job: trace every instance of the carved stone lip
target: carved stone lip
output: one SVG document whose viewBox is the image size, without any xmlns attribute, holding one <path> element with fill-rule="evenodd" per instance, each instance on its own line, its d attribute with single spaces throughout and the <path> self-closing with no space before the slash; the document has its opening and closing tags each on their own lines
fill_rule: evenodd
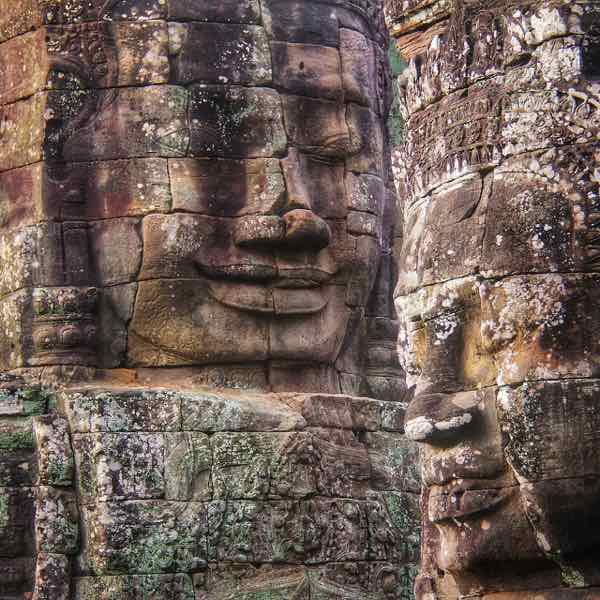
<svg viewBox="0 0 600 600">
<path fill-rule="evenodd" d="M 475 515 L 482 512 L 493 510 L 511 496 L 514 492 L 514 486 L 504 487 L 501 480 L 465 480 L 459 479 L 442 486 L 431 486 L 429 491 L 428 510 L 429 520 L 433 523 L 440 523 L 451 520 L 458 520 Z"/>
<path fill-rule="evenodd" d="M 225 306 L 249 312 L 277 315 L 305 315 L 319 313 L 328 305 L 330 298 L 330 291 L 329 286 L 310 287 L 297 278 L 289 280 L 289 286 L 285 286 L 285 278 L 274 281 L 271 285 L 242 283 L 237 281 L 209 280 L 208 287 L 213 298 Z"/>
</svg>

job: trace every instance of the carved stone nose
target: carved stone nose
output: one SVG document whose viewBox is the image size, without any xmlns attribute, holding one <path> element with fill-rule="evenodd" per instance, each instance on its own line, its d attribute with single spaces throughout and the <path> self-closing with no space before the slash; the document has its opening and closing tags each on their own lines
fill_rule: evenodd
<svg viewBox="0 0 600 600">
<path fill-rule="evenodd" d="M 414 441 L 433 444 L 454 442 L 460 439 L 466 430 L 474 425 L 480 416 L 479 397 L 476 392 L 465 392 L 454 394 L 437 393 L 426 392 L 417 395 L 412 401 L 407 410 L 405 417 L 405 433 L 408 438 Z"/>
<path fill-rule="evenodd" d="M 263 216 L 251 216 L 240 219 L 235 228 L 234 237 L 235 243 L 239 246 L 251 247 L 272 246 L 303 250 L 320 250 L 328 246 L 331 240 L 331 231 L 326 222 L 308 209 L 295 209 L 285 213 L 282 217 L 273 215 Z"/>
<path fill-rule="evenodd" d="M 284 242 L 287 247 L 308 250 L 319 250 L 328 246 L 331 240 L 331 232 L 329 227 L 326 222 L 309 209 L 294 209 L 284 214 L 283 218 L 286 228 Z"/>
</svg>

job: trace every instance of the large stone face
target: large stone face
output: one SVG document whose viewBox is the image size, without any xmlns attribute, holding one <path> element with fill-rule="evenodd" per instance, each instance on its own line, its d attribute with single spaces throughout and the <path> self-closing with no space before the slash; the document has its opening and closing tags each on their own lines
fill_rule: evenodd
<svg viewBox="0 0 600 600">
<path fill-rule="evenodd" d="M 209 600 L 410 598 L 419 559 L 419 483 L 416 448 L 403 437 L 405 378 L 394 350 L 398 327 L 392 296 L 396 275 L 391 253 L 399 238 L 386 123 L 391 90 L 386 59 L 387 39 L 380 0 L 0 0 L 0 597 L 4 600 Z"/>
<path fill-rule="evenodd" d="M 367 393 L 367 317 L 395 320 L 391 303 L 371 311 L 370 296 L 391 297 L 394 275 L 386 263 L 394 238 L 395 206 L 385 123 L 390 94 L 383 15 L 379 2 L 227 2 L 212 6 L 188 0 L 130 0 L 113 3 L 22 0 L 2 3 L 0 23 L 0 231 L 2 311 L 12 345 L 0 354 L 4 371 L 61 364 L 54 351 L 54 331 L 42 356 L 30 338 L 39 318 L 29 305 L 37 287 L 97 287 L 99 299 L 92 313 L 96 333 L 69 337 L 70 364 L 129 371 L 134 379 L 145 368 L 178 368 L 201 383 L 228 377 L 229 365 L 245 368 L 251 363 L 273 384 L 260 387 L 287 390 L 297 367 L 314 372 L 305 382 L 321 379 L 320 391 Z M 381 384 L 402 393 L 402 376 L 394 358 Z M 389 347 L 394 335 L 371 343 Z M 355 347 L 363 348 L 361 357 L 351 356 Z"/>
<path fill-rule="evenodd" d="M 600 581 L 598 408 L 600 395 L 596 328 L 600 325 L 597 303 L 598 121 L 598 3 L 585 1 L 473 2 L 454 0 L 426 3 L 390 0 L 387 4 L 388 24 L 409 66 L 397 83 L 407 124 L 398 181 L 405 224 L 396 299 L 400 320 L 399 352 L 415 397 L 407 411 L 407 436 L 423 443 L 424 557 L 417 592 L 418 598 L 596 598 Z"/>
</svg>

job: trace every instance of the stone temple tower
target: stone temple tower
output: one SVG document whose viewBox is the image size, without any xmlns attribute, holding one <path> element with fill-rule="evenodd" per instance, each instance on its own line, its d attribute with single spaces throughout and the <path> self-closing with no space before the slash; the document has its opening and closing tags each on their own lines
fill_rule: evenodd
<svg viewBox="0 0 600 600">
<path fill-rule="evenodd" d="M 396 301 L 400 321 L 399 352 L 413 398 L 406 415 L 406 436 L 423 444 L 423 556 L 416 596 L 422 600 L 468 598 L 491 600 L 586 600 L 600 597 L 600 312 L 599 246 L 600 200 L 600 3 L 592 0 L 387 0 L 387 24 L 409 67 L 397 83 L 405 118 L 405 140 L 399 152 L 397 182 L 404 225 Z"/>
</svg>

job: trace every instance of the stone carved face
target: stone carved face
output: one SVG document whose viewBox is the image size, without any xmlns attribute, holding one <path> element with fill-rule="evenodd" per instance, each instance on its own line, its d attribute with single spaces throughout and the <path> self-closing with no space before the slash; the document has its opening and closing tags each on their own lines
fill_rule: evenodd
<svg viewBox="0 0 600 600">
<path fill-rule="evenodd" d="M 426 491 L 424 571 L 435 566 L 467 582 L 475 573 L 481 590 L 514 583 L 521 572 L 547 571 L 544 587 L 588 581 L 599 544 L 599 373 L 597 331 L 599 326 L 596 228 L 598 147 L 586 142 L 597 134 L 598 114 L 588 108 L 595 91 L 582 77 L 587 66 L 578 56 L 592 38 L 577 38 L 564 45 L 550 40 L 555 27 L 582 34 L 596 13 L 570 2 L 554 9 L 530 7 L 526 12 L 508 15 L 499 1 L 494 12 L 474 9 L 451 16 L 446 35 L 432 35 L 428 51 L 411 62 L 404 83 L 409 162 L 405 179 L 405 238 L 395 302 L 402 322 L 398 349 L 414 394 L 406 419 L 407 436 L 424 443 L 422 470 Z M 466 43 L 472 48 L 467 59 L 451 50 Z M 563 59 L 563 70 L 547 67 Z M 540 150 L 554 141 L 559 148 Z M 539 91 L 556 85 L 558 92 Z"/>
<path fill-rule="evenodd" d="M 100 366 L 175 367 L 221 364 L 261 364 L 267 361 L 332 365 L 357 328 L 378 272 L 383 246 L 390 246 L 390 235 L 382 230 L 383 213 L 390 204 L 386 190 L 387 146 L 384 130 L 388 91 L 380 16 L 375 18 L 374 4 L 267 0 L 260 10 L 258 1 L 212 3 L 168 2 L 151 1 L 119 3 L 74 3 L 79 9 L 49 2 L 47 44 L 52 67 L 44 150 L 54 166 L 45 173 L 46 185 L 61 202 L 60 218 L 89 221 L 90 280 L 104 291 L 100 300 Z M 107 17 L 95 21 L 101 8 Z"/>
</svg>

